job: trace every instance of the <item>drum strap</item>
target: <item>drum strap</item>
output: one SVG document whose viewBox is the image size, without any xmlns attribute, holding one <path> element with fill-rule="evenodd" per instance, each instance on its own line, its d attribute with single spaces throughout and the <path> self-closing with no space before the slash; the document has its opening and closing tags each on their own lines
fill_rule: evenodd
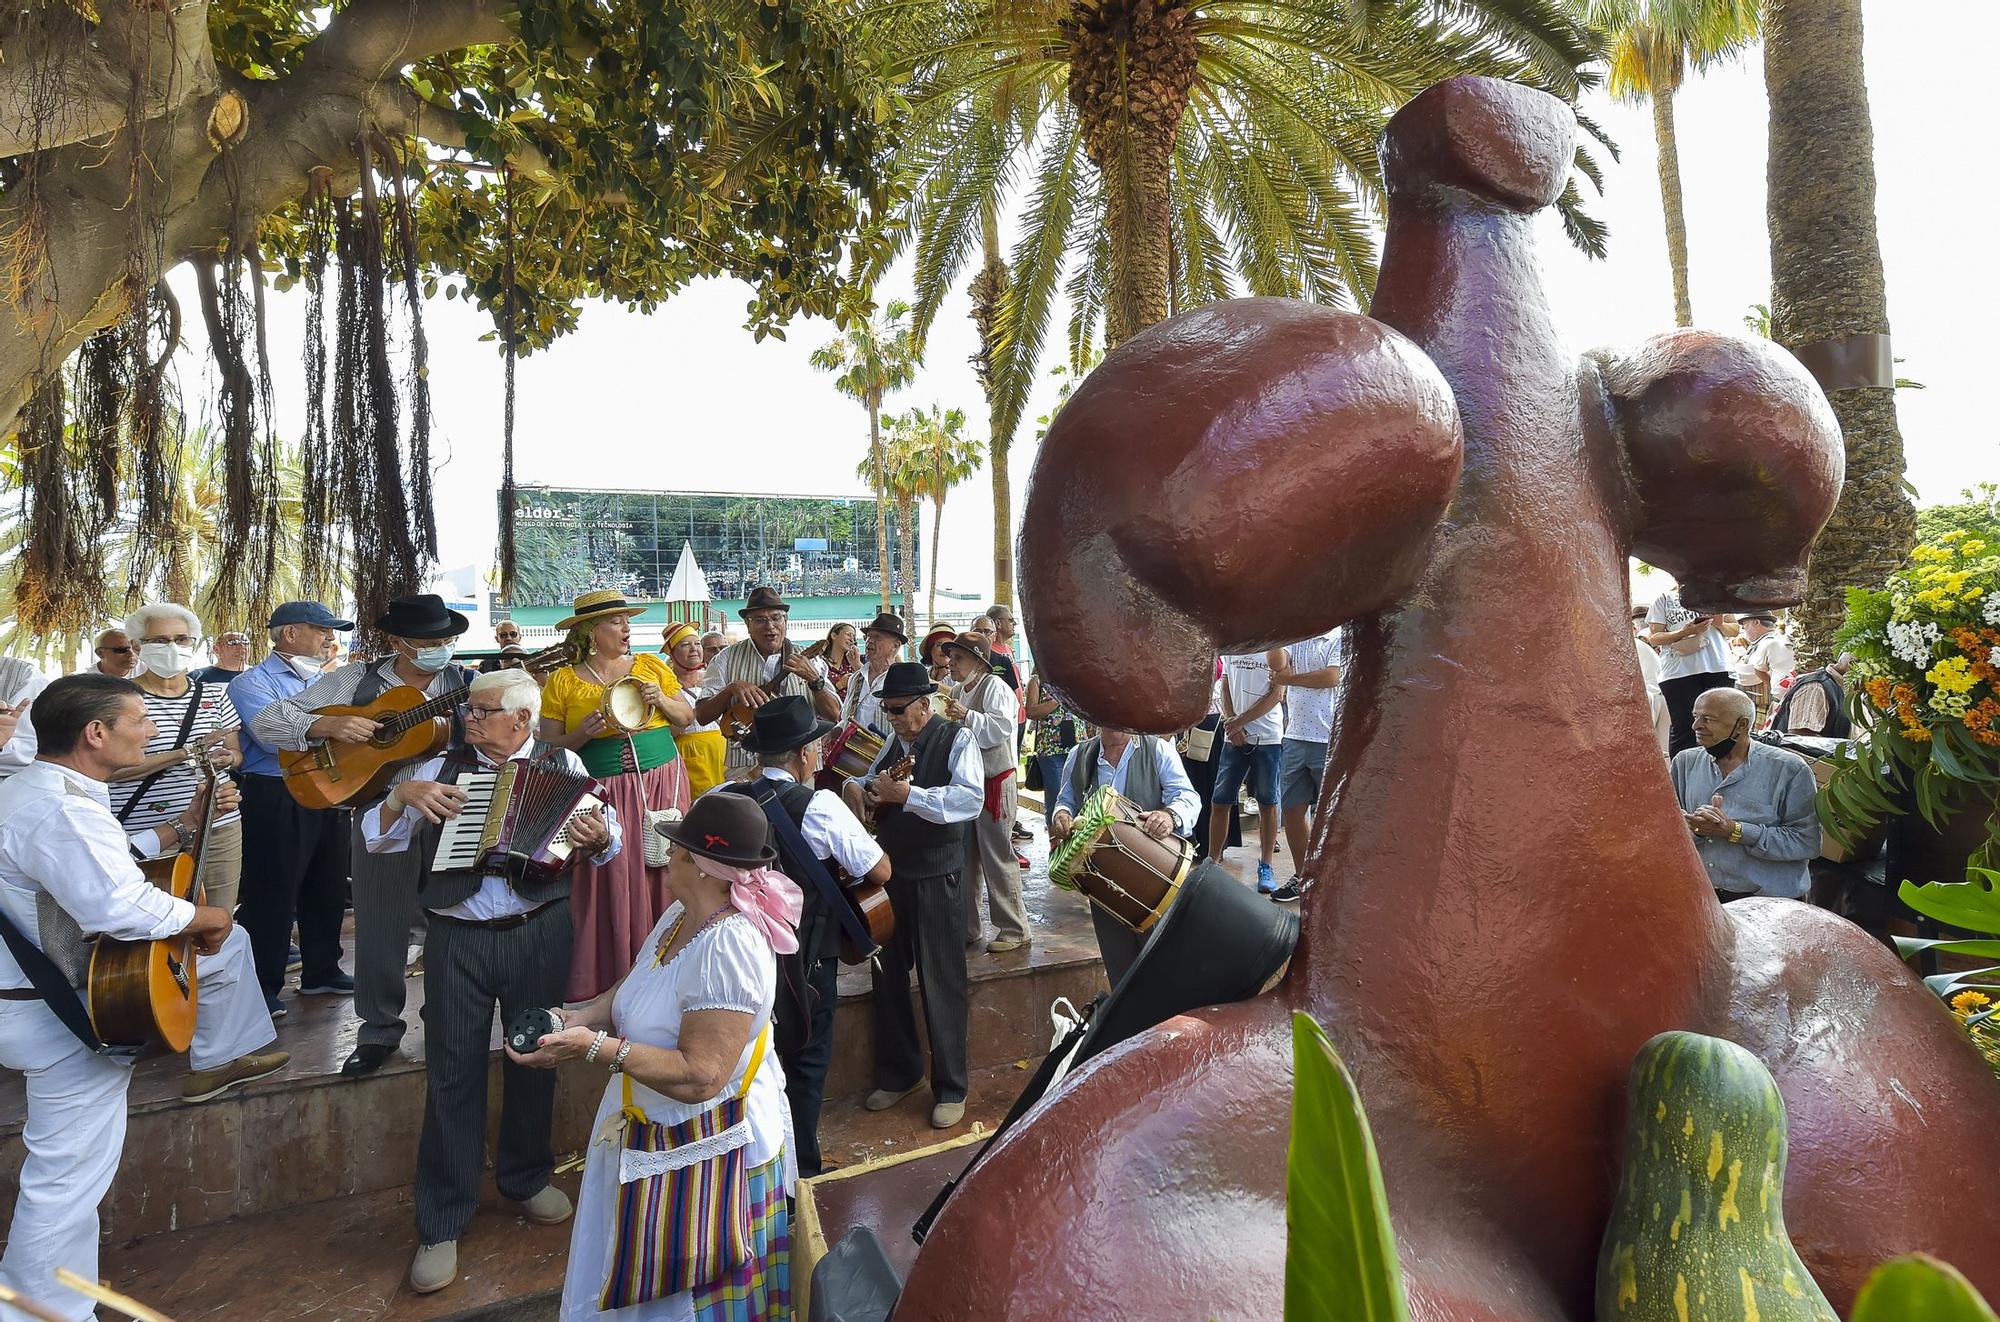
<svg viewBox="0 0 2000 1322">
<path fill-rule="evenodd" d="M 759 781 L 741 789 L 762 808 L 778 838 L 780 847 L 787 861 L 801 870 L 815 887 L 829 910 L 837 919 L 847 937 L 861 950 L 874 950 L 875 942 L 862 925 L 823 862 L 811 850 L 798 826 L 778 801 L 778 789 L 768 781 Z"/>
</svg>

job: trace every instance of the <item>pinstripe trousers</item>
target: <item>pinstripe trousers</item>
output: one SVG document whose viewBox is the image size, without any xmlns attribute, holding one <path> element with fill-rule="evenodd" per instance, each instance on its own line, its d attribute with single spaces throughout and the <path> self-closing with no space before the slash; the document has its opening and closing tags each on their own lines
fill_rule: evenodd
<svg viewBox="0 0 2000 1322">
<path fill-rule="evenodd" d="M 503 1025 L 524 1007 L 560 1007 L 570 959 L 573 926 L 566 898 L 544 906 L 517 928 L 489 929 L 431 916 L 425 942 L 425 1061 L 427 1090 L 414 1199 L 420 1241 L 426 1245 L 457 1239 L 476 1208 L 484 1161 L 487 1090 L 497 1004 Z M 501 1124 L 494 1171 L 501 1196 L 518 1201 L 531 1198 L 548 1184 L 553 1164 L 551 1137 L 557 1072 L 520 1066 L 503 1058 Z"/>
<path fill-rule="evenodd" d="M 356 812 L 351 855 L 351 887 L 354 922 L 354 1009 L 361 1022 L 356 1043 L 396 1047 L 407 1028 L 403 1015 L 406 996 L 407 950 L 413 939 L 421 939 L 423 911 L 416 896 L 425 861 L 418 848 L 380 854 L 369 853 L 360 834 L 360 814 Z"/>
</svg>

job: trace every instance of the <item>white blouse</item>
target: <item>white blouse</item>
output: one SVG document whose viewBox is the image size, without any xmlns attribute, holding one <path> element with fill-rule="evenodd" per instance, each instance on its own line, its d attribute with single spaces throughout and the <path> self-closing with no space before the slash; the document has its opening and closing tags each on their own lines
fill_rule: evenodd
<svg viewBox="0 0 2000 1322">
<path fill-rule="evenodd" d="M 656 950 L 684 908 L 678 901 L 665 912 L 641 948 L 637 962 L 613 996 L 612 1034 L 655 1047 L 676 1048 L 683 1016 L 702 1010 L 728 1010 L 752 1014 L 751 1035 L 727 1083 L 716 1097 L 699 1103 L 678 1102 L 632 1080 L 632 1099 L 652 1123 L 672 1125 L 692 1117 L 741 1089 L 760 1034 L 771 1021 L 777 985 L 776 956 L 762 934 L 743 915 L 732 912 L 700 931 L 679 954 L 663 965 L 656 963 Z M 608 1083 L 592 1128 L 593 1141 L 581 1186 L 561 1314 L 562 1319 L 642 1319 L 670 1322 L 693 1317 L 688 1293 L 606 1314 L 596 1308 L 611 1254 L 620 1162 L 613 1123 L 623 1106 L 622 1080 L 614 1076 Z M 774 1044 L 768 1042 L 747 1099 L 746 1114 L 752 1132 L 744 1160 L 751 1169 L 784 1154 L 787 1193 L 795 1181 L 784 1075 Z M 615 1136 L 611 1144 L 594 1141 L 609 1132 Z"/>
</svg>

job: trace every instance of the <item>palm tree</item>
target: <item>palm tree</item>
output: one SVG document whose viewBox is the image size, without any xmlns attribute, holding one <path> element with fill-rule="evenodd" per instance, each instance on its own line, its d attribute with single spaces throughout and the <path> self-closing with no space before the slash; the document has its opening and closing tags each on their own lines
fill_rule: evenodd
<svg viewBox="0 0 2000 1322">
<path fill-rule="evenodd" d="M 881 576 L 879 595 L 880 609 L 888 610 L 892 593 L 880 422 L 882 403 L 887 394 L 907 386 L 914 376 L 919 356 L 906 320 L 912 308 L 905 302 L 891 301 L 881 315 L 852 326 L 839 337 L 816 349 L 809 360 L 816 369 L 836 374 L 836 389 L 863 405 L 869 416 L 871 487 L 877 498 L 877 547 Z"/>
<path fill-rule="evenodd" d="M 880 473 L 887 494 L 882 509 L 893 503 L 898 527 L 898 561 L 903 566 L 902 613 L 906 624 L 914 625 L 914 587 L 917 576 L 915 571 L 914 524 L 916 505 L 922 494 L 923 474 L 918 466 L 919 456 L 906 429 L 899 426 L 900 418 L 892 415 L 885 420 L 889 431 L 883 443 Z M 871 462 L 865 458 L 857 467 L 857 476 L 865 481 L 871 478 Z"/>
<path fill-rule="evenodd" d="M 1586 30 L 1559 0 L 1308 0 L 1276 5 L 1257 0 L 866 0 L 854 21 L 902 77 L 905 204 L 882 260 L 915 245 L 915 330 L 921 345 L 945 296 L 981 249 L 981 277 L 998 269 L 996 220 L 1024 189 L 1021 229 L 983 341 L 993 437 L 1004 452 L 1025 409 L 1059 290 L 1070 301 L 1070 358 L 1081 361 L 1098 333 L 1111 346 L 1176 310 L 1242 292 L 1299 296 L 1351 307 L 1370 297 L 1375 274 L 1375 222 L 1384 200 L 1375 144 L 1389 112 L 1423 88 L 1459 73 L 1484 73 L 1531 83 L 1572 99 L 1593 77 L 1580 71 L 1596 55 Z M 1601 254 L 1604 230 L 1582 213 L 1574 186 L 1563 195 L 1564 217 L 1579 245 Z M 1578 168 L 1595 180 L 1595 164 L 1580 154 Z"/>
<path fill-rule="evenodd" d="M 1846 482 L 1832 517 L 1813 548 L 1803 605 L 1794 615 L 1804 637 L 1802 661 L 1822 664 L 1845 613 L 1845 589 L 1876 584 L 1906 559 L 1914 540 L 1915 514 L 1903 484 L 1905 455 L 1897 419 L 1884 274 L 1876 222 L 1872 124 L 1864 79 L 1861 0 L 1766 0 L 1764 65 L 1769 109 L 1767 204 L 1772 276 L 1771 325 L 1773 337 L 1816 371 L 1843 430 L 1846 452 Z"/>
<path fill-rule="evenodd" d="M 111 598 L 102 604 L 107 615 L 120 615 L 148 599 L 188 604 L 214 633 L 266 618 L 277 603 L 310 595 L 302 581 L 300 552 L 303 538 L 302 471 L 297 447 L 280 445 L 277 457 L 279 547 L 274 574 L 258 583 L 254 598 L 243 605 L 243 619 L 222 618 L 216 592 L 225 548 L 222 533 L 225 480 L 221 437 L 204 426 L 187 433 L 172 464 L 169 515 L 163 527 L 140 527 L 132 515 L 137 505 L 134 473 L 121 474 L 121 514 L 100 541 Z M 80 653 L 88 630 L 73 636 L 47 637 L 25 635 L 10 617 L 0 628 L 0 653 L 33 655 L 43 663 L 67 666 Z M 18 555 L 26 530 L 15 502 L 7 502 L 8 513 L 0 524 L 0 600 L 14 601 L 22 566 Z"/>
<path fill-rule="evenodd" d="M 1609 38 L 1609 91 L 1615 99 L 1634 105 L 1650 101 L 1655 128 L 1659 174 L 1677 325 L 1692 326 L 1687 242 L 1674 115 L 1674 99 L 1689 71 L 1699 72 L 1744 50 L 1759 37 L 1759 0 L 1585 0 L 1586 22 Z"/>
<path fill-rule="evenodd" d="M 974 474 L 985 456 L 980 440 L 964 435 L 965 415 L 962 409 L 942 410 L 935 402 L 927 412 L 915 408 L 899 420 L 899 428 L 910 446 L 921 493 L 934 503 L 934 516 L 928 585 L 929 618 L 935 619 L 942 513 L 949 490 Z"/>
</svg>

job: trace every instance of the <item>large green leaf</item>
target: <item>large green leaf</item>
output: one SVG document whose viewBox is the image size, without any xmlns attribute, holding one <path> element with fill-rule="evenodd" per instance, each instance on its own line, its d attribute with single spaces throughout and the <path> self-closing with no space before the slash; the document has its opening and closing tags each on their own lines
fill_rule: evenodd
<svg viewBox="0 0 2000 1322">
<path fill-rule="evenodd" d="M 1895 1259 L 1877 1269 L 1861 1289 L 1850 1317 L 1852 1322 L 1997 1322 L 1995 1312 L 1961 1273 L 1947 1263 L 1919 1254 Z"/>
<path fill-rule="evenodd" d="M 1293 1014 L 1295 1075 L 1291 1135 L 1287 1173 L 1287 1247 L 1285 1317 L 1292 1322 L 1338 1318 L 1346 1322 L 1408 1322 L 1408 1314 L 1377 1154 L 1356 1087 L 1325 1033 L 1309 1014 Z"/>
<path fill-rule="evenodd" d="M 1917 885 L 1907 880 L 1901 883 L 1898 893 L 1901 902 L 1919 913 L 1945 923 L 1970 930 L 2000 934 L 2000 874 L 1974 867 L 1970 872 L 1973 879 L 1960 883 L 1934 882 Z"/>
</svg>

